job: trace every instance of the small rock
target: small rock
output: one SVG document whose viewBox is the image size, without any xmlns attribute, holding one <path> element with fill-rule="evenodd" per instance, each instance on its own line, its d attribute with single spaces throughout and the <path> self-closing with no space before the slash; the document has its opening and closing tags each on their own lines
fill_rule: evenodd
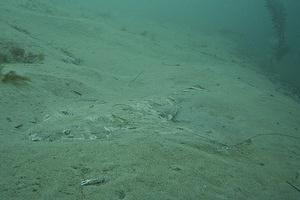
<svg viewBox="0 0 300 200">
<path fill-rule="evenodd" d="M 64 131 L 63 129 L 63 134 L 68 135 L 72 134 L 71 133 L 71 129 L 65 129 Z"/>
<path fill-rule="evenodd" d="M 171 167 L 170 165 L 170 169 L 174 171 L 180 171 L 183 169 L 181 167 L 176 165 L 172 165 Z"/>
<path fill-rule="evenodd" d="M 36 141 L 40 141 L 43 139 L 39 136 L 37 135 L 39 134 L 32 134 L 34 135 L 30 135 L 31 141 L 38 142 Z"/>
</svg>

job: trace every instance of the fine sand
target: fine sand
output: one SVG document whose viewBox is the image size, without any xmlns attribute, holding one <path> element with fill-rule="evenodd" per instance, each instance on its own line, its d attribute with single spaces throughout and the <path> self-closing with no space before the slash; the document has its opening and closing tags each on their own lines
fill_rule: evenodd
<svg viewBox="0 0 300 200">
<path fill-rule="evenodd" d="M 259 71 L 242 46 L 243 39 L 232 33 L 200 34 L 153 22 L 131 23 L 103 13 L 98 15 L 78 10 L 68 10 L 45 3 L 38 3 L 34 1 L 0 0 L 0 67 L 1 71 L 0 94 L 0 199 L 87 200 L 99 199 L 116 200 L 120 199 L 135 200 L 144 200 L 256 199 L 288 200 L 299 199 L 300 177 L 300 103 L 289 96 Z M 81 182 L 88 179 L 94 180 L 93 184 L 81 186 Z"/>
</svg>

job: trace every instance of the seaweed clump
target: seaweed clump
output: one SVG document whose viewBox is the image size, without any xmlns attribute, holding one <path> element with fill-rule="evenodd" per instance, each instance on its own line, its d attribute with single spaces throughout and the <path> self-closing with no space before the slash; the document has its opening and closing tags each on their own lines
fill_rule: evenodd
<svg viewBox="0 0 300 200">
<path fill-rule="evenodd" d="M 277 40 L 277 44 L 274 48 L 274 56 L 278 62 L 279 61 L 288 53 L 288 48 L 286 42 L 286 29 L 287 15 L 285 7 L 281 1 L 279 0 L 265 0 L 266 6 L 270 14 L 273 25 L 273 28 L 275 32 Z"/>
<path fill-rule="evenodd" d="M 31 52 L 28 52 L 24 49 L 20 47 L 10 44 L 3 45 L 3 43 L 0 43 L 0 83 L 17 85 L 18 86 L 27 84 L 27 82 L 31 80 L 27 77 L 18 74 L 14 71 L 10 71 L 6 73 L 3 73 L 4 64 L 15 63 L 20 63 L 31 64 L 40 62 L 44 60 L 44 54 L 41 53 L 35 54 Z"/>
<path fill-rule="evenodd" d="M 9 50 L 9 52 L 11 56 L 11 61 L 13 62 L 22 63 L 31 64 L 40 62 L 44 60 L 44 54 L 41 53 L 35 54 L 31 52 L 27 52 L 22 48 L 12 46 Z"/>
<path fill-rule="evenodd" d="M 14 71 L 10 71 L 7 73 L 3 73 L 3 68 L 4 66 L 0 64 L 0 83 L 8 84 L 12 84 L 13 85 L 18 86 L 27 84 L 28 83 L 26 82 L 31 80 L 27 77 L 20 75 L 19 75 Z"/>
<path fill-rule="evenodd" d="M 6 55 L 0 52 L 0 65 L 6 63 L 8 63 L 8 59 Z M 0 70 L 1 72 L 1 67 Z"/>
<path fill-rule="evenodd" d="M 31 64 L 38 63 L 42 62 L 45 58 L 45 55 L 42 53 L 34 53 L 30 51 L 27 51 L 23 48 L 13 44 L 9 43 L 6 44 L 0 43 L 0 66 L 1 64 L 10 63 L 18 63 Z"/>
<path fill-rule="evenodd" d="M 23 85 L 27 83 L 27 81 L 30 81 L 30 79 L 24 76 L 19 75 L 14 71 L 9 71 L 8 73 L 4 74 L 0 74 L 1 82 L 7 84 L 19 85 Z"/>
</svg>

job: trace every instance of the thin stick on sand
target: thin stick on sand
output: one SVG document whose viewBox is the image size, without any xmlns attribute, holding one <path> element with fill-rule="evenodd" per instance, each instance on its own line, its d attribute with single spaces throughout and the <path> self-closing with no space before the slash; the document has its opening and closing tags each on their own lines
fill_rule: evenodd
<svg viewBox="0 0 300 200">
<path fill-rule="evenodd" d="M 128 86 L 130 86 L 142 75 L 144 71 L 141 71 L 137 76 L 128 83 Z"/>
</svg>

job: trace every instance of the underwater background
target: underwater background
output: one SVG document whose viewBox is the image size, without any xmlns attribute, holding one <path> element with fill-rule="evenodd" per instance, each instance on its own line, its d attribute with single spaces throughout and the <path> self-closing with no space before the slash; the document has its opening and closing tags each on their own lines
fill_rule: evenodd
<svg viewBox="0 0 300 200">
<path fill-rule="evenodd" d="M 83 2 L 79 0 L 53 2 L 56 4 L 62 3 L 66 6 L 74 6 L 80 9 L 85 9 L 95 14 L 107 14 L 116 18 L 127 21 L 130 24 L 143 24 L 144 21 L 148 21 L 164 24 L 178 28 L 184 29 L 196 33 L 208 33 L 212 34 L 221 32 L 228 37 L 233 37 L 239 34 L 246 41 L 238 41 L 253 54 L 253 58 L 260 64 L 262 68 L 271 68 L 283 78 L 286 82 L 300 86 L 297 75 L 299 72 L 299 41 L 300 29 L 297 20 L 299 16 L 298 11 L 300 7 L 299 1 L 293 0 L 279 1 L 283 8 L 285 23 L 286 42 L 289 50 L 287 57 L 279 63 L 272 63 L 277 66 L 265 66 L 270 58 L 270 53 L 278 41 L 276 37 L 276 32 L 270 11 L 266 6 L 268 1 L 261 0 L 247 1 L 236 1 L 232 0 L 223 2 L 217 0 L 205 1 L 190 0 L 185 2 L 175 0 L 173 1 L 161 1 L 157 0 L 147 1 L 129 0 L 123 4 L 116 0 L 110 1 L 93 1 L 91 0 Z"/>
<path fill-rule="evenodd" d="M 300 78 L 300 30 L 299 19 L 300 2 L 295 0 L 185 0 L 123 0 L 0 0 L 0 199 L 38 199 L 87 200 L 96 199 L 119 200 L 149 200 L 250 199 L 295 200 L 300 198 Z"/>
</svg>

